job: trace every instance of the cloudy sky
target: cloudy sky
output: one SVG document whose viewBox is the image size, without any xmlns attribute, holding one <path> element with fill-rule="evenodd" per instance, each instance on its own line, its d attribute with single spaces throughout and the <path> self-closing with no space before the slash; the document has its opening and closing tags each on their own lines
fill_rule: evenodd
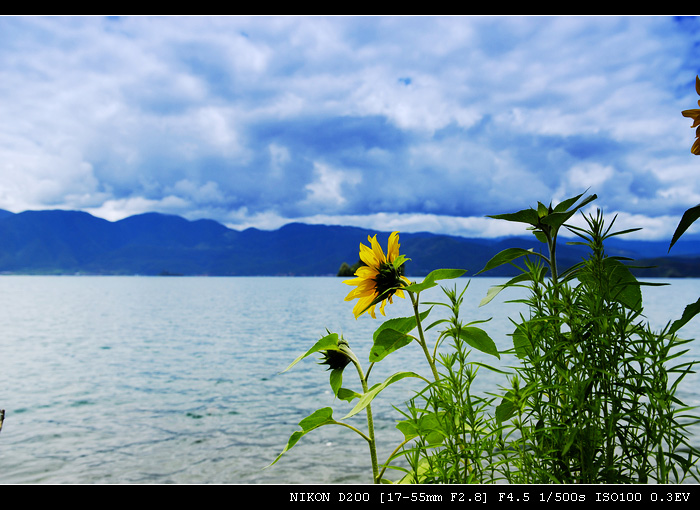
<svg viewBox="0 0 700 510">
<path fill-rule="evenodd" d="M 430 231 L 472 236 L 511 234 L 513 225 L 485 219 L 484 215 L 515 211 L 541 202 L 557 201 L 589 190 L 600 197 L 595 204 L 622 226 L 642 226 L 647 238 L 669 239 L 684 209 L 700 203 L 700 158 L 689 153 L 696 134 L 680 110 L 697 108 L 696 75 L 700 73 L 700 19 L 649 17 L 0 17 L 0 208 L 18 212 L 29 209 L 76 209 L 111 220 L 149 211 L 179 214 L 190 219 L 211 218 L 238 229 L 252 226 L 271 230 L 291 221 L 356 225 L 383 230 Z"/>
</svg>

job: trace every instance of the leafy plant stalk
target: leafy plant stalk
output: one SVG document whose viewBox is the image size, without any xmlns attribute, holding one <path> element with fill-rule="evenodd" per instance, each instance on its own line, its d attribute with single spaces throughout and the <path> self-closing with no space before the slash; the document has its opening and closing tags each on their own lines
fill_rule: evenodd
<svg viewBox="0 0 700 510">
<path fill-rule="evenodd" d="M 368 404 L 365 410 L 366 414 L 368 430 L 368 435 L 367 439 L 369 447 L 374 483 L 379 483 L 379 479 L 378 472 L 379 472 L 377 456 L 376 439 L 374 429 L 374 422 L 372 412 L 371 404 Z M 358 376 L 361 382 L 362 388 L 365 395 L 369 390 L 367 380 L 363 372 L 361 365 L 355 355 L 353 353 L 350 358 L 358 373 Z M 371 365 L 368 371 L 368 376 L 371 369 Z"/>
<path fill-rule="evenodd" d="M 378 327 L 373 336 L 373 344 L 369 356 L 370 366 L 365 374 L 360 363 L 347 342 L 339 334 L 329 332 L 310 349 L 291 363 L 285 371 L 291 368 L 303 359 L 315 353 L 322 353 L 331 370 L 330 381 L 334 394 L 339 400 L 349 402 L 357 401 L 352 409 L 340 420 L 334 420 L 332 408 L 319 409 L 299 423 L 301 430 L 292 434 L 287 445 L 271 465 L 275 463 L 306 434 L 324 425 L 343 425 L 358 433 L 369 444 L 373 483 L 380 483 L 389 464 L 401 447 L 397 448 L 380 470 L 378 461 L 374 422 L 371 403 L 386 387 L 405 378 L 417 378 L 430 385 L 428 380 L 413 372 L 399 372 L 390 376 L 383 382 L 370 386 L 368 379 L 374 365 L 392 353 L 415 340 L 419 343 L 429 364 L 434 378 L 440 379 L 433 360 L 428 351 L 422 321 L 430 314 L 430 309 L 420 313 L 419 306 L 419 295 L 421 291 L 436 286 L 439 280 L 459 278 L 465 270 L 441 269 L 429 273 L 421 283 L 407 283 L 400 268 L 407 259 L 397 252 L 398 247 L 397 238 L 391 234 L 387 259 L 377 248 L 376 239 L 370 238 L 374 252 L 369 256 L 366 246 L 361 253 L 376 269 L 378 275 L 376 281 L 377 291 L 373 299 L 355 310 L 356 316 L 373 309 L 378 304 L 390 299 L 395 294 L 408 291 L 413 305 L 414 316 L 387 320 Z M 361 386 L 361 394 L 342 387 L 342 371 L 351 362 L 356 368 Z M 362 411 L 366 412 L 368 432 L 364 433 L 343 421 Z M 365 297 L 367 285 L 359 283 L 367 278 L 361 277 L 351 283 L 359 287 L 350 296 Z M 358 269 L 357 274 L 366 275 L 368 270 Z M 413 329 L 418 329 L 418 338 L 411 335 Z M 386 285 L 391 281 L 395 282 L 395 286 Z"/>
<path fill-rule="evenodd" d="M 419 337 L 418 341 L 423 351 L 430 368 L 435 381 L 438 381 L 440 377 L 435 365 L 434 359 L 431 355 L 426 342 L 419 310 L 419 294 L 409 291 L 411 299 Z"/>
</svg>

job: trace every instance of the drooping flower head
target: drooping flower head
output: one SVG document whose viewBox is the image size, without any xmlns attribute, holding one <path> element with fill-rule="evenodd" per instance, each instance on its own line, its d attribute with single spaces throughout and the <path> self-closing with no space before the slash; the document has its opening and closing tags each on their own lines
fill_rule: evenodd
<svg viewBox="0 0 700 510">
<path fill-rule="evenodd" d="M 682 116 L 690 118 L 694 121 L 691 128 L 696 128 L 696 139 L 691 149 L 691 152 L 696 155 L 700 155 L 700 109 L 691 109 L 682 111 Z M 696 76 L 696 91 L 700 96 L 700 77 Z M 700 99 L 697 104 L 700 106 Z"/>
<path fill-rule="evenodd" d="M 380 303 L 380 312 L 385 315 L 384 309 L 387 302 L 391 303 L 394 295 L 403 298 L 404 294 L 400 287 L 411 282 L 403 274 L 403 264 L 406 259 L 399 254 L 398 232 L 393 232 L 389 237 L 386 257 L 375 235 L 375 237 L 368 237 L 370 247 L 360 243 L 360 259 L 366 265 L 359 267 L 355 273 L 356 279 L 344 281 L 345 284 L 356 286 L 346 297 L 346 301 L 358 299 L 353 311 L 356 318 L 366 311 L 375 319 L 375 306 Z"/>
<path fill-rule="evenodd" d="M 318 364 L 328 365 L 328 370 L 337 370 L 341 371 L 352 361 L 346 350 L 350 348 L 348 343 L 344 338 L 340 338 L 337 343 L 338 349 L 329 349 L 321 351 L 322 357 L 322 361 Z"/>
</svg>

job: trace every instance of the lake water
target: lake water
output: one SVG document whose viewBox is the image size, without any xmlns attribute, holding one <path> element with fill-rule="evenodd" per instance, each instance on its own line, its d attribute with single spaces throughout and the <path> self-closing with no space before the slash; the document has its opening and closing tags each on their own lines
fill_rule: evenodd
<svg viewBox="0 0 700 510">
<path fill-rule="evenodd" d="M 380 322 L 364 316 L 355 321 L 350 303 L 343 300 L 350 288 L 338 278 L 180 278 L 0 276 L 0 407 L 7 411 L 0 439 L 0 483 L 368 483 L 370 469 L 365 442 L 344 427 L 323 427 L 306 436 L 272 468 L 263 469 L 278 455 L 301 419 L 320 407 L 333 406 L 339 419 L 348 408 L 334 400 L 328 385 L 328 374 L 313 355 L 283 374 L 279 373 L 329 329 L 343 334 L 361 360 L 366 360 L 372 333 Z M 507 315 L 516 315 L 520 307 L 497 300 L 480 309 L 477 305 L 489 287 L 503 280 L 482 277 L 471 280 L 462 313 L 468 320 L 494 318 L 483 326 L 502 349 L 509 346 Z M 679 316 L 684 306 L 700 297 L 700 280 L 670 280 L 671 286 L 644 288 L 646 316 L 656 328 Z M 390 405 L 399 405 L 409 394 L 411 383 L 407 379 L 392 386 L 373 404 L 381 462 L 402 438 L 393 426 L 398 415 Z M 400 369 L 427 373 L 422 356 L 414 344 L 394 354 L 374 367 L 371 380 L 378 382 Z M 696 374 L 687 378 L 678 394 L 688 405 L 700 405 L 700 381 Z M 506 380 L 480 371 L 478 387 L 491 392 Z M 387 310 L 389 318 L 412 314 L 408 300 L 397 299 Z M 683 329 L 683 336 L 700 338 L 700 318 Z M 689 358 L 700 359 L 700 345 L 693 341 Z M 439 290 L 433 288 L 423 299 L 440 299 Z M 354 387 L 353 371 L 346 371 L 346 385 Z M 364 430 L 362 415 L 353 422 Z M 475 354 L 475 358 L 489 362 L 495 359 Z M 461 287 L 469 280 L 457 280 Z"/>
</svg>

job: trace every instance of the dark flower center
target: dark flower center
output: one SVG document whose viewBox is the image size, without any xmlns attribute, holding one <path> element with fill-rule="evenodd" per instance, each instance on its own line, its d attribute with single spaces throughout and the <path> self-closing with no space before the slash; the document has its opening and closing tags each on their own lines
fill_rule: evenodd
<svg viewBox="0 0 700 510">
<path fill-rule="evenodd" d="M 397 270 L 392 264 L 386 263 L 382 263 L 379 268 L 378 274 L 375 278 L 375 289 L 378 295 L 384 298 L 390 298 L 395 292 L 395 288 L 402 285 L 402 281 L 400 277 L 403 269 L 403 265 Z"/>
</svg>

